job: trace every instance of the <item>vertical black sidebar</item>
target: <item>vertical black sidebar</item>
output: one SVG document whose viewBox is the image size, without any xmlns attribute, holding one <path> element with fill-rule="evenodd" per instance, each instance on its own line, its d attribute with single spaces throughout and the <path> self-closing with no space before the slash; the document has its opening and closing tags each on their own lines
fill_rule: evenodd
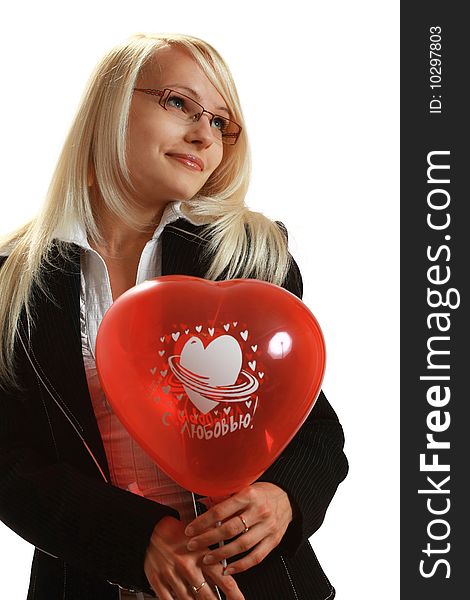
<svg viewBox="0 0 470 600">
<path fill-rule="evenodd" d="M 470 259 L 470 162 L 469 91 L 470 25 L 463 13 L 465 2 L 401 2 L 401 383 L 401 599 L 433 599 L 470 598 L 470 322 L 469 299 Z"/>
</svg>

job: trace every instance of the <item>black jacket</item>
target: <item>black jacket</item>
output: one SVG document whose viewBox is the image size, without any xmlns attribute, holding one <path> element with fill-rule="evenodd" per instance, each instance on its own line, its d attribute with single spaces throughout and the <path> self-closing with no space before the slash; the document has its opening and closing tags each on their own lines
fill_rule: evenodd
<svg viewBox="0 0 470 600">
<path fill-rule="evenodd" d="M 143 567 L 145 552 L 155 523 L 165 515 L 180 516 L 173 509 L 106 484 L 86 445 L 109 480 L 109 471 L 103 446 L 89 395 L 81 348 L 79 308 L 80 278 L 80 248 L 71 244 L 71 259 L 65 260 L 57 254 L 45 274 L 47 295 L 35 288 L 35 327 L 28 333 L 23 318 L 21 323 L 22 339 L 28 347 L 29 360 L 21 343 L 17 344 L 17 366 L 24 390 L 14 394 L 0 393 L 0 516 L 6 525 L 35 546 L 28 600 L 117 600 L 118 589 L 111 581 L 127 588 L 149 590 Z M 235 577 L 247 600 L 326 600 L 334 597 L 334 591 L 319 564 L 307 539 L 322 523 L 327 507 L 348 469 L 343 450 L 344 436 L 335 413 L 322 392 L 308 419 L 281 455 L 259 480 L 276 483 L 287 491 L 298 513 L 281 542 L 260 565 Z M 185 220 L 181 219 L 166 227 L 162 235 L 162 273 L 203 276 L 206 268 L 202 240 L 194 235 L 199 229 Z M 294 261 L 283 287 L 302 297 L 302 280 Z"/>
</svg>

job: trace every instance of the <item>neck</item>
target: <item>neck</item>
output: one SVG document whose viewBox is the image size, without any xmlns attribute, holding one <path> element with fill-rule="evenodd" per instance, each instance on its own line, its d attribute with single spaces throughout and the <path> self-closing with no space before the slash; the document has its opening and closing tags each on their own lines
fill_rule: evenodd
<svg viewBox="0 0 470 600">
<path fill-rule="evenodd" d="M 112 257 L 124 257 L 130 254 L 134 254 L 136 250 L 142 249 L 151 238 L 162 217 L 166 204 L 158 207 L 147 208 L 139 207 L 134 213 L 138 218 L 140 222 L 149 225 L 144 225 L 143 229 L 138 230 L 124 222 L 106 208 L 101 200 L 95 203 L 96 218 L 99 224 L 99 228 L 103 238 L 102 242 L 98 249 L 91 241 L 90 243 L 95 250 L 99 250 L 100 254 Z"/>
</svg>

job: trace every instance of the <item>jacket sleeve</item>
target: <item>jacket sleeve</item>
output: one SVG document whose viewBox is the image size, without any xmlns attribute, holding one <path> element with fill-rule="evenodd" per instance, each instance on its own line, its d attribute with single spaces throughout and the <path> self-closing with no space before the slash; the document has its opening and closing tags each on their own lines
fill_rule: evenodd
<svg viewBox="0 0 470 600">
<path fill-rule="evenodd" d="M 145 554 L 154 526 L 164 516 L 180 517 L 175 510 L 120 489 L 83 473 L 73 466 L 54 457 L 32 430 L 36 426 L 48 430 L 47 421 L 24 424 L 28 419 L 28 411 L 22 398 L 0 393 L 0 516 L 7 526 L 39 549 L 79 569 L 130 589 L 148 589 L 149 585 L 143 569 Z"/>
<path fill-rule="evenodd" d="M 294 555 L 302 543 L 310 537 L 322 524 L 327 508 L 333 497 L 340 482 L 346 477 L 348 470 L 348 462 L 343 451 L 344 439 L 343 431 L 336 414 L 321 391 L 307 419 L 283 452 L 258 480 L 276 484 L 288 493 L 293 509 L 293 519 L 278 547 L 279 551 L 288 556 Z M 291 266 L 282 287 L 302 298 L 302 278 L 296 262 L 291 257 Z"/>
<path fill-rule="evenodd" d="M 51 426 L 54 408 L 39 384 L 23 349 L 18 348 L 16 353 L 18 374 L 23 390 L 7 391 L 0 389 L 0 517 L 8 527 L 39 549 L 83 571 L 130 589 L 149 590 L 149 585 L 143 569 L 145 553 L 155 524 L 165 516 L 179 517 L 177 511 L 108 484 L 100 476 L 76 434 L 68 431 L 69 425 L 64 418 L 61 432 Z M 84 455 L 79 462 L 90 468 L 80 469 L 63 456 L 59 436 L 70 436 L 70 444 L 76 444 L 78 456 Z"/>
</svg>

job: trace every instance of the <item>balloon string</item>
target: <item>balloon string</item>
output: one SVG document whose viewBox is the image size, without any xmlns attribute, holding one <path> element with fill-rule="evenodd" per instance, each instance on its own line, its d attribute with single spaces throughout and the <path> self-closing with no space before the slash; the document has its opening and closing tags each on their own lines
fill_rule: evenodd
<svg viewBox="0 0 470 600">
<path fill-rule="evenodd" d="M 228 496 L 216 497 L 207 496 L 204 503 L 209 510 L 212 507 L 216 504 L 228 498 Z M 221 562 L 225 570 L 227 567 L 227 559 L 223 559 Z M 220 540 L 218 543 L 218 547 L 220 548 L 224 546 L 224 540 Z M 216 523 L 216 527 L 220 527 L 222 525 L 222 521 L 217 521 Z"/>
<path fill-rule="evenodd" d="M 227 560 L 223 558 L 222 563 L 224 569 L 227 568 Z M 220 540 L 218 544 L 219 548 L 224 546 L 224 540 Z M 216 524 L 217 527 L 219 527 L 222 525 L 222 521 L 217 521 Z"/>
</svg>

